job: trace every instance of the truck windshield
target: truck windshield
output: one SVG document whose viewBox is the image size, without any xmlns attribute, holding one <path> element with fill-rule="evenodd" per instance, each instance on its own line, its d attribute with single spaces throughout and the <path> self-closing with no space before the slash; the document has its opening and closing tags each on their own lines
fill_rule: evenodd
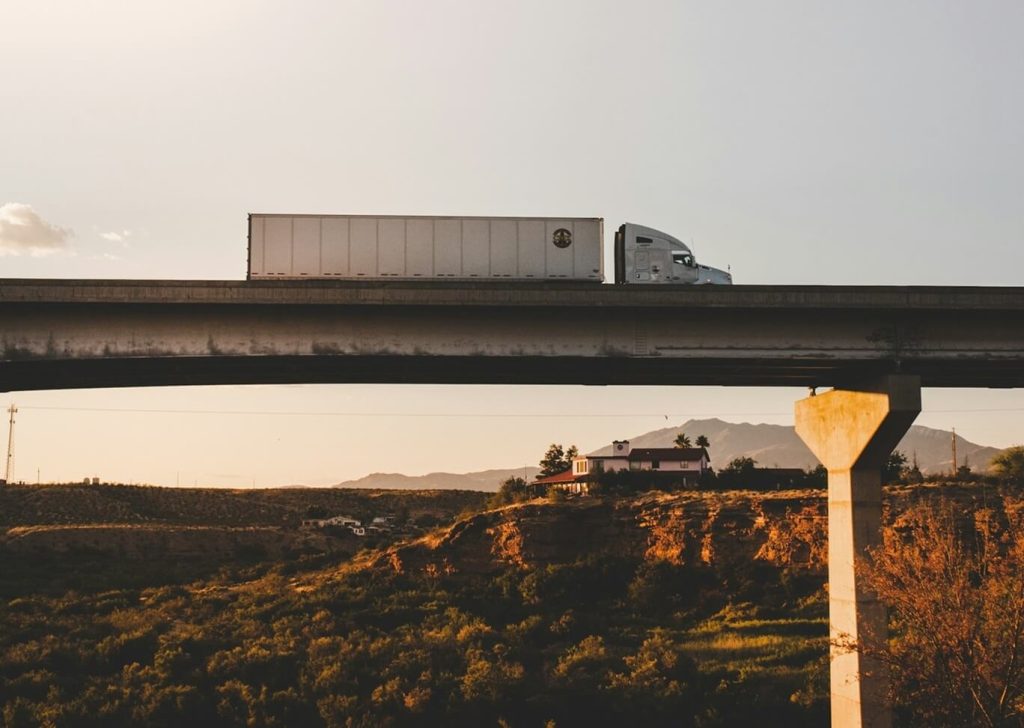
<svg viewBox="0 0 1024 728">
<path fill-rule="evenodd" d="M 672 255 L 674 263 L 686 266 L 691 268 L 696 266 L 693 256 L 687 252 L 674 251 Z"/>
</svg>

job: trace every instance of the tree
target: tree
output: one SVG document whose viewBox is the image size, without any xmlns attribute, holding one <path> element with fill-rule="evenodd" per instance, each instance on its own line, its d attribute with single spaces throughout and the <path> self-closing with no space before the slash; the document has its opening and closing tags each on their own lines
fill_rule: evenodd
<svg viewBox="0 0 1024 728">
<path fill-rule="evenodd" d="M 892 483 L 898 481 L 902 475 L 907 462 L 906 456 L 900 450 L 894 450 L 889 456 L 883 468 L 882 475 L 882 479 L 885 484 Z"/>
<path fill-rule="evenodd" d="M 738 457 L 734 459 L 718 473 L 718 480 L 722 487 L 729 488 L 741 487 L 745 485 L 749 487 L 753 479 L 756 468 L 756 462 L 753 458 L 747 457 Z"/>
<path fill-rule="evenodd" d="M 806 472 L 805 480 L 807 487 L 814 488 L 827 488 L 828 484 L 828 472 L 824 465 L 819 463 L 812 469 Z"/>
<path fill-rule="evenodd" d="M 690 438 L 683 432 L 679 432 L 674 441 L 676 448 L 688 448 L 693 447 Z"/>
<path fill-rule="evenodd" d="M 1024 445 L 1017 445 L 1006 449 L 994 457 L 992 461 L 992 468 L 1002 479 L 1020 484 L 1024 484 Z"/>
<path fill-rule="evenodd" d="M 488 501 L 488 507 L 495 508 L 505 505 L 529 499 L 530 495 L 527 482 L 523 478 L 517 477 L 510 477 L 501 484 L 498 491 Z"/>
<path fill-rule="evenodd" d="M 553 443 L 549 447 L 539 464 L 541 468 L 539 475 L 545 477 L 563 472 L 571 468 L 573 458 L 578 457 L 578 450 L 576 446 L 572 446 L 565 450 L 561 444 Z"/>
<path fill-rule="evenodd" d="M 990 510 L 965 515 L 953 502 L 920 508 L 905 515 L 899 530 L 887 529 L 883 545 L 873 550 L 867 560 L 857 563 L 869 586 L 890 609 L 891 637 L 885 645 L 867 651 L 890 668 L 893 701 L 907 716 L 907 725 L 952 726 L 1019 726 L 1024 718 L 1024 579 L 1024 524 L 1016 517 L 1005 522 Z M 862 644 L 879 643 L 868 634 Z"/>
<path fill-rule="evenodd" d="M 596 695 L 610 668 L 614 663 L 608 652 L 603 637 L 595 634 L 585 638 L 577 644 L 568 648 L 559 658 L 552 672 L 557 684 L 577 690 L 589 695 Z"/>
<path fill-rule="evenodd" d="M 709 439 L 705 435 L 701 434 L 702 435 L 698 435 L 695 441 L 696 446 L 699 447 L 708 448 L 710 445 Z"/>
<path fill-rule="evenodd" d="M 683 715 L 682 711 L 694 700 L 691 685 L 699 681 L 700 675 L 695 663 L 684 651 L 683 646 L 672 639 L 667 630 L 655 629 L 642 644 L 634 655 L 624 656 L 623 661 L 626 669 L 622 672 L 611 672 L 608 677 L 608 687 L 616 696 L 616 702 L 626 703 L 626 709 L 639 725 L 661 723 L 658 718 L 668 713 L 676 713 L 677 717 Z M 680 719 L 679 724 L 685 724 L 686 720 Z"/>
<path fill-rule="evenodd" d="M 725 472 L 748 474 L 752 472 L 756 467 L 756 461 L 752 458 L 743 456 L 734 459 L 722 470 Z"/>
<path fill-rule="evenodd" d="M 905 482 L 913 484 L 918 484 L 924 482 L 924 477 L 920 469 L 917 457 L 916 450 L 913 454 L 911 464 L 909 467 L 904 467 L 902 477 Z"/>
</svg>

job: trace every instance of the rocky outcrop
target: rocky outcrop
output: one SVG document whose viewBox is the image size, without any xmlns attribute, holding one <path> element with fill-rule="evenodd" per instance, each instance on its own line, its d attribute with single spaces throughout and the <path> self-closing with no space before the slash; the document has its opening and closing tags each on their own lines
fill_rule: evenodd
<svg viewBox="0 0 1024 728">
<path fill-rule="evenodd" d="M 787 491 L 767 494 L 735 493 L 686 494 L 655 497 L 638 502 L 638 523 L 648 545 L 644 555 L 647 560 L 664 560 L 680 565 L 726 566 L 747 564 L 753 561 L 764 561 L 773 565 L 822 570 L 827 551 L 824 495 L 813 491 Z"/>
<path fill-rule="evenodd" d="M 761 560 L 777 565 L 821 570 L 824 566 L 825 542 L 824 498 L 818 493 L 804 491 L 769 494 L 649 494 L 634 499 L 615 501 L 582 498 L 562 503 L 537 501 L 490 511 L 462 520 L 441 534 L 391 549 L 378 563 L 403 572 L 416 573 L 441 569 L 469 574 L 484 574 L 508 568 L 533 568 L 597 554 L 611 554 L 649 561 L 663 560 L 680 565 L 723 565 Z"/>
<path fill-rule="evenodd" d="M 591 555 L 610 554 L 649 561 L 663 561 L 682 566 L 707 566 L 720 570 L 741 569 L 757 563 L 824 576 L 827 565 L 827 507 L 824 491 L 801 490 L 766 493 L 744 492 L 706 493 L 653 493 L 618 501 L 582 498 L 561 503 L 535 501 L 479 514 L 460 521 L 445 532 L 391 549 L 374 563 L 406 573 L 488 574 L 512 567 L 523 569 L 568 562 Z M 919 504 L 940 498 L 954 501 L 965 529 L 982 528 L 984 519 L 995 522 L 1024 517 L 1024 503 L 1020 497 L 972 487 L 917 486 L 888 489 L 885 517 L 889 528 L 899 529 L 903 513 Z"/>
</svg>

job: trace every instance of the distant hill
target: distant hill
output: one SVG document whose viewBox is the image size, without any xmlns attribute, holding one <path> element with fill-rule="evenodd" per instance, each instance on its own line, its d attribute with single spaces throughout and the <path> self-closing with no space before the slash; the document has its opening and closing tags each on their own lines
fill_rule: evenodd
<svg viewBox="0 0 1024 728">
<path fill-rule="evenodd" d="M 684 431 L 692 440 L 703 433 L 710 441 L 709 451 L 714 468 L 721 468 L 737 457 L 751 457 L 760 465 L 767 467 L 796 467 L 808 469 L 817 465 L 818 461 L 790 426 L 767 424 L 731 423 L 715 418 L 699 420 L 688 420 L 680 426 L 665 428 L 626 438 L 633 447 L 672 447 L 677 434 Z M 919 466 L 926 473 L 948 472 L 951 468 L 951 432 L 914 425 L 897 447 L 910 460 L 916 455 Z M 957 458 L 962 464 L 965 457 L 973 470 L 986 470 L 1000 449 L 972 443 L 957 435 Z M 611 444 L 590 454 L 598 456 L 611 454 Z"/>
<path fill-rule="evenodd" d="M 326 515 L 347 515 L 364 520 L 390 512 L 406 511 L 411 519 L 427 515 L 439 521 L 447 521 L 462 511 L 482 508 L 487 496 L 478 489 L 407 489 L 403 490 L 320 488 L 235 489 L 72 484 L 68 485 L 11 485 L 0 488 L 0 536 L 7 527 L 97 524 L 207 526 L 242 528 L 249 527 L 296 527 L 314 508 Z"/>
<path fill-rule="evenodd" d="M 496 492 L 502 482 L 511 477 L 524 477 L 531 481 L 539 472 L 539 467 L 532 466 L 510 469 L 495 469 L 461 474 L 440 472 L 416 476 L 411 476 L 398 473 L 374 473 L 361 478 L 340 483 L 334 487 L 345 488 L 361 488 L 415 490 L 455 489 Z"/>
<path fill-rule="evenodd" d="M 794 467 L 809 469 L 817 465 L 818 461 L 790 426 L 767 424 L 733 423 L 714 418 L 686 421 L 682 425 L 660 429 L 627 438 L 633 447 L 672 447 L 677 433 L 684 432 L 694 439 L 701 434 L 708 436 L 713 467 L 719 469 L 738 457 L 752 457 L 759 465 L 767 467 Z M 468 490 L 494 492 L 508 477 L 525 477 L 531 481 L 539 472 L 539 467 L 493 469 L 468 473 L 439 472 L 415 476 L 398 473 L 373 473 L 361 478 L 342 482 L 333 487 L 342 488 L 402 490 Z M 951 432 L 914 425 L 897 447 L 911 460 L 915 453 L 921 470 L 926 473 L 949 472 L 951 463 Z M 965 459 L 976 472 L 986 470 L 1000 449 L 973 443 L 957 435 L 957 458 L 963 463 Z M 597 456 L 610 455 L 611 444 L 589 454 Z"/>
</svg>

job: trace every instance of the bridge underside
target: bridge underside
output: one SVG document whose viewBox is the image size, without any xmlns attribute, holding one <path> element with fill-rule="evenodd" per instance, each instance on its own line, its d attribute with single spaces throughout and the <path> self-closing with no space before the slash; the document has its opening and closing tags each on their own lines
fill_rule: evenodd
<svg viewBox="0 0 1024 728">
<path fill-rule="evenodd" d="M 920 373 L 924 382 L 933 387 L 969 386 L 1000 387 L 1024 386 L 1024 368 L 1014 362 L 1002 367 L 971 367 L 968 361 L 954 368 L 929 361 L 903 360 L 899 363 L 882 361 L 840 362 L 822 359 L 790 359 L 781 365 L 774 359 L 725 359 L 677 360 L 597 359 L 581 357 L 551 357 L 539 358 L 464 356 L 309 356 L 220 356 L 156 358 L 114 358 L 11 361 L 0 363 L 0 391 L 88 388 L 193 385 L 339 383 L 426 384 L 621 385 L 794 386 L 852 386 L 866 379 L 904 371 Z"/>
<path fill-rule="evenodd" d="M 849 386 L 886 374 L 917 375 L 925 387 L 1024 387 L 1024 289 L 757 287 L 639 287 L 594 285 L 277 282 L 0 281 L 0 390 L 202 384 L 371 383 L 803 386 Z"/>
</svg>

